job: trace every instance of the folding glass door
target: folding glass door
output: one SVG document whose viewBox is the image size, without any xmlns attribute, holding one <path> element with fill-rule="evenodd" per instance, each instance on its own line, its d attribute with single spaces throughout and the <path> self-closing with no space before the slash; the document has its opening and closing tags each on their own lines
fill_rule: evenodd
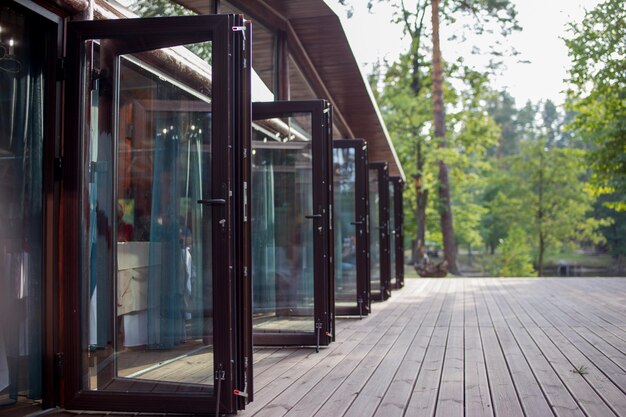
<svg viewBox="0 0 626 417">
<path fill-rule="evenodd" d="M 369 164 L 369 184 L 370 256 L 371 299 L 374 301 L 378 300 L 383 301 L 389 298 L 391 294 L 390 272 L 389 209 L 388 164 L 385 162 L 373 162 Z"/>
<path fill-rule="evenodd" d="M 264 345 L 327 345 L 332 340 L 334 319 L 333 308 L 332 231 L 331 207 L 332 197 L 332 177 L 331 108 L 324 100 L 253 103 L 252 164 L 252 269 L 253 293 L 253 323 L 254 343 Z"/>
<path fill-rule="evenodd" d="M 335 268 L 335 311 L 337 315 L 367 315 L 370 310 L 369 245 L 368 212 L 368 179 L 367 146 L 364 140 L 360 139 L 333 140 L 333 169 L 334 193 L 333 200 Z"/>
<path fill-rule="evenodd" d="M 403 190 L 404 182 L 401 177 L 389 177 L 390 213 L 390 247 L 391 283 L 392 289 L 398 289 L 404 287 L 404 247 L 403 224 Z"/>
<path fill-rule="evenodd" d="M 249 137 L 249 70 L 244 63 L 244 23 L 240 16 L 222 15 L 79 22 L 68 23 L 68 66 L 61 223 L 62 234 L 61 285 L 63 302 L 60 314 L 64 337 L 60 340 L 63 364 L 62 405 L 67 408 L 159 412 L 233 412 L 244 403 L 232 393 L 246 388 L 251 337 L 245 337 L 246 250 L 245 202 L 246 148 Z"/>
</svg>

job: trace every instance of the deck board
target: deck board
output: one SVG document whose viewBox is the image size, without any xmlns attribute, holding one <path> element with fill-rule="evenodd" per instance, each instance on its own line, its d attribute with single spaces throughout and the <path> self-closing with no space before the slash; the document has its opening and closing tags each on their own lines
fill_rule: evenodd
<svg viewBox="0 0 626 417">
<path fill-rule="evenodd" d="M 362 319 L 337 319 L 337 341 L 317 352 L 310 347 L 257 347 L 254 354 L 255 401 L 238 414 L 243 417 L 347 417 L 407 417 L 411 416 L 472 417 L 598 417 L 626 417 L 626 278 L 503 279 L 459 278 L 455 279 L 407 279 L 402 290 L 394 291 L 389 301 L 374 304 L 372 314 Z M 161 372 L 172 371 L 164 366 Z"/>
<path fill-rule="evenodd" d="M 395 292 L 386 303 L 374 303 L 372 314 L 362 320 L 337 319 L 337 341 L 317 354 L 309 348 L 258 349 L 259 360 L 255 359 L 258 381 L 255 400 L 240 416 L 336 417 L 453 416 L 475 417 L 546 416 L 566 417 L 626 416 L 626 279 L 614 278 L 488 279 L 407 279 L 405 288 Z M 583 365 L 588 373 L 574 372 Z"/>
</svg>

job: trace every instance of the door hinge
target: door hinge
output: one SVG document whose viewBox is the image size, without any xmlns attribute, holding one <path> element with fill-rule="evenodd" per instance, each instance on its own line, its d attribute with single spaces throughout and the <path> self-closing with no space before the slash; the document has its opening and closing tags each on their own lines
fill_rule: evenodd
<svg viewBox="0 0 626 417">
<path fill-rule="evenodd" d="M 248 186 L 247 181 L 243 181 L 243 221 L 244 223 L 248 221 Z"/>
<path fill-rule="evenodd" d="M 57 81 L 65 81 L 66 77 L 66 57 L 62 57 L 57 59 L 56 70 L 56 77 Z"/>
<path fill-rule="evenodd" d="M 64 353 L 62 352 L 57 352 L 55 355 L 55 365 L 58 379 L 63 377 L 64 365 Z"/>
<path fill-rule="evenodd" d="M 63 161 L 61 157 L 57 157 L 55 158 L 54 159 L 54 178 L 57 182 L 58 181 L 62 180 L 63 174 Z"/>
</svg>

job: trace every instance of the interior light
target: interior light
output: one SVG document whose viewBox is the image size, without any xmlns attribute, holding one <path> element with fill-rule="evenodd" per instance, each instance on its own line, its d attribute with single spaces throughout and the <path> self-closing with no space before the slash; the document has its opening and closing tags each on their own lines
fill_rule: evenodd
<svg viewBox="0 0 626 417">
<path fill-rule="evenodd" d="M 167 134 L 167 128 L 164 128 L 162 131 L 163 134 Z"/>
<path fill-rule="evenodd" d="M 253 149 L 252 151 L 252 155 L 256 155 L 256 149 Z"/>
<path fill-rule="evenodd" d="M 191 130 L 195 130 L 196 126 L 195 128 L 195 125 L 191 125 Z"/>
</svg>

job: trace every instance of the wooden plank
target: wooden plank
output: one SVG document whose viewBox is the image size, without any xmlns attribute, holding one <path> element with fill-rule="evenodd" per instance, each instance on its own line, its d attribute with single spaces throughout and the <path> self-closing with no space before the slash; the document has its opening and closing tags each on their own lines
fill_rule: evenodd
<svg viewBox="0 0 626 417">
<path fill-rule="evenodd" d="M 436 288 L 435 295 L 431 297 L 427 312 L 420 322 L 420 326 L 407 352 L 388 387 L 376 412 L 376 416 L 392 417 L 397 415 L 402 416 L 412 392 L 414 383 L 418 374 L 432 334 L 434 330 L 434 325 L 436 321 L 444 299 L 444 293 L 440 290 L 445 288 L 442 281 Z"/>
<path fill-rule="evenodd" d="M 274 415 L 281 415 L 288 410 L 272 402 L 297 381 L 308 369 L 312 368 L 320 363 L 338 348 L 343 343 L 338 334 L 338 340 L 318 353 L 313 353 L 297 363 L 287 369 L 276 372 L 269 372 L 263 375 L 269 374 L 273 377 L 271 385 L 267 385 L 258 392 L 255 397 L 255 401 L 241 414 L 247 416 L 255 415 L 267 406 L 273 408 Z M 354 326 L 343 333 L 344 340 L 348 340 L 357 330 L 364 328 L 369 329 L 370 332 L 378 330 L 377 325 L 388 326 L 395 321 L 408 306 L 398 303 L 393 304 L 389 303 L 385 303 L 380 309 L 376 315 L 371 316 L 366 320 L 355 322 Z M 361 337 L 357 340 L 362 340 L 369 332 L 362 332 Z M 387 310 L 390 314 L 384 314 Z"/>
<path fill-rule="evenodd" d="M 465 400 L 464 395 L 464 327 L 456 325 L 450 327 L 445 354 L 442 375 L 437 402 L 436 416 L 445 417 L 463 417 Z"/>
<path fill-rule="evenodd" d="M 533 416 L 540 417 L 553 415 L 551 408 L 528 363 L 522 351 L 518 345 L 507 323 L 503 325 L 494 326 L 497 338 L 506 362 L 525 416 L 529 417 Z M 508 310 L 502 312 L 493 298 L 493 291 L 482 294 L 492 317 L 508 317 L 511 322 L 513 318 Z M 496 289 L 497 283 L 495 280 L 492 284 L 496 284 L 492 288 Z"/>
<path fill-rule="evenodd" d="M 619 415 L 626 415 L 626 395 L 623 390 L 626 386 L 626 377 L 623 371 L 576 333 L 568 324 L 566 318 L 559 315 L 559 311 L 552 305 L 544 302 L 539 304 L 534 300 L 530 302 L 536 309 L 540 309 L 542 314 L 555 326 L 543 329 L 546 335 L 555 342 L 560 351 L 566 356 L 572 365 L 572 370 L 583 367 L 587 370 L 586 374 L 582 375 L 611 408 Z"/>
<path fill-rule="evenodd" d="M 483 352 L 482 342 L 479 330 L 476 309 L 475 295 L 472 288 L 472 292 L 465 294 L 465 333 L 464 337 L 465 347 L 465 397 L 466 417 L 493 417 L 493 408 L 491 399 L 486 367 Z"/>
<path fill-rule="evenodd" d="M 416 382 L 409 402 L 406 409 L 405 416 L 409 417 L 432 416 L 435 410 L 439 388 L 449 328 L 447 327 L 439 326 L 434 328 L 433 334 L 425 356 L 424 361 Z"/>
<path fill-rule="evenodd" d="M 338 415 L 343 415 L 351 406 L 355 398 L 360 395 L 364 387 L 378 367 L 380 359 L 376 360 L 376 358 L 382 358 L 388 350 L 384 345 L 377 344 L 369 355 L 372 360 L 365 359 L 361 363 L 360 367 L 354 371 L 325 403 L 316 415 L 316 417 L 334 417 Z M 440 290 L 445 283 L 442 281 L 424 280 L 431 286 L 433 293 L 431 306 L 423 322 L 428 322 L 434 324 L 437 316 L 432 314 L 433 310 L 439 310 L 443 299 L 443 294 Z M 409 389 L 409 393 L 412 388 L 412 383 Z M 393 382 L 391 386 L 393 390 Z"/>
<path fill-rule="evenodd" d="M 584 355 L 566 338 L 558 331 L 553 328 L 544 330 L 547 336 L 558 346 L 561 351 L 568 359 L 573 367 L 572 371 L 576 368 L 586 367 L 586 372 L 582 376 L 604 400 L 608 406 L 620 416 L 626 416 L 626 396 L 599 368 L 592 360 Z"/>
<path fill-rule="evenodd" d="M 288 358 L 292 355 L 301 350 L 301 348 L 284 347 L 278 350 L 268 357 L 261 359 L 256 363 L 254 363 L 254 370 L 255 386 L 258 391 L 261 387 L 256 384 L 261 384 L 262 380 L 259 378 L 263 373 L 271 369 L 278 363 Z"/>
<path fill-rule="evenodd" d="M 370 328 L 364 330 L 361 336 L 349 340 L 333 352 L 330 359 L 324 362 L 322 366 L 317 366 L 304 373 L 303 377 L 274 399 L 271 409 L 260 411 L 256 416 L 280 416 L 292 409 L 295 405 L 305 395 L 322 379 L 347 355 L 351 353 L 354 349 L 369 338 L 376 337 L 380 337 L 385 332 Z M 391 337 L 398 337 L 406 326 L 410 322 L 409 315 L 404 311 L 392 320 L 386 320 L 381 323 L 384 327 L 388 329 L 387 334 Z M 404 308 L 409 309 L 409 304 Z"/>
<path fill-rule="evenodd" d="M 541 297 L 541 290 L 524 297 L 518 294 L 517 291 L 511 291 L 508 295 L 510 299 L 514 299 L 529 318 L 535 325 L 530 325 L 526 327 L 527 332 L 539 348 L 581 408 L 588 416 L 615 416 L 616 414 L 609 408 L 598 394 L 581 375 L 573 372 L 573 365 L 547 334 L 543 330 L 551 326 L 544 326 L 540 328 L 537 321 L 539 317 L 543 318 L 543 315 L 531 305 L 531 298 L 537 297 Z"/>
<path fill-rule="evenodd" d="M 509 327 L 514 337 L 518 344 L 550 404 L 555 415 L 559 417 L 583 417 L 584 414 L 557 374 L 546 359 L 541 351 L 528 334 L 525 328 L 513 325 Z M 500 291 L 494 297 L 496 303 L 501 311 L 506 311 L 510 312 L 511 322 L 522 323 L 517 316 L 519 311 L 516 304 L 511 300 L 507 292 L 500 285 Z M 519 314 L 525 314 L 523 311 Z"/>
<path fill-rule="evenodd" d="M 522 408 L 516 391 L 493 326 L 485 325 L 491 318 L 487 307 L 485 297 L 480 293 L 488 289 L 487 280 L 482 279 L 481 284 L 480 291 L 478 291 L 476 300 L 478 304 L 479 320 L 481 324 L 479 328 L 489 380 L 490 389 L 494 410 L 496 416 L 519 417 L 523 416 Z"/>
<path fill-rule="evenodd" d="M 382 331 L 376 331 L 356 347 L 356 349 L 348 354 L 343 356 L 341 362 L 332 371 L 327 377 L 322 380 L 313 388 L 308 391 L 302 398 L 286 415 L 289 417 L 301 416 L 302 417 L 308 417 L 314 414 L 335 392 L 339 392 L 343 389 L 341 385 L 362 361 L 368 360 L 372 348 L 380 343 L 384 337 L 389 337 L 389 334 Z M 402 323 L 402 327 L 399 331 L 398 335 L 404 333 L 411 333 L 410 325 L 415 322 L 420 323 L 422 317 L 426 314 L 428 307 L 432 302 L 429 298 L 427 293 L 421 293 L 419 297 L 415 298 L 417 302 L 409 304 L 407 309 L 396 323 Z M 398 344 L 397 340 L 393 348 Z M 382 356 L 373 356 L 379 358 Z"/>
<path fill-rule="evenodd" d="M 439 295 L 434 296 L 423 321 L 412 320 L 411 326 L 406 333 L 402 335 L 398 342 L 381 363 L 379 367 L 356 398 L 346 416 L 360 416 L 381 415 L 390 417 L 403 408 L 408 401 L 419 367 L 417 366 L 410 368 L 410 363 L 415 363 L 415 353 L 419 354 L 419 349 L 414 350 L 416 347 L 415 343 L 420 343 L 418 336 L 420 330 L 424 328 L 428 334 L 433 333 L 433 327 L 444 302 L 447 289 L 444 282 Z M 405 386 L 399 387 L 399 381 L 404 381 Z M 405 375 L 406 370 L 413 375 Z"/>
<path fill-rule="evenodd" d="M 575 298 L 576 305 L 584 307 L 586 310 L 600 318 L 607 323 L 621 330 L 621 334 L 625 333 L 624 328 L 626 321 L 623 316 L 625 312 L 623 305 L 617 306 L 606 300 L 613 300 L 617 297 L 619 293 L 603 291 L 601 286 L 602 280 L 598 279 L 590 279 L 584 288 L 581 288 L 577 280 L 563 280 L 571 283 L 568 287 L 563 284 L 559 285 L 559 291 L 562 291 L 569 298 Z M 626 291 L 626 288 L 622 288 L 621 291 Z M 551 283 L 558 284 L 558 281 Z"/>
</svg>

